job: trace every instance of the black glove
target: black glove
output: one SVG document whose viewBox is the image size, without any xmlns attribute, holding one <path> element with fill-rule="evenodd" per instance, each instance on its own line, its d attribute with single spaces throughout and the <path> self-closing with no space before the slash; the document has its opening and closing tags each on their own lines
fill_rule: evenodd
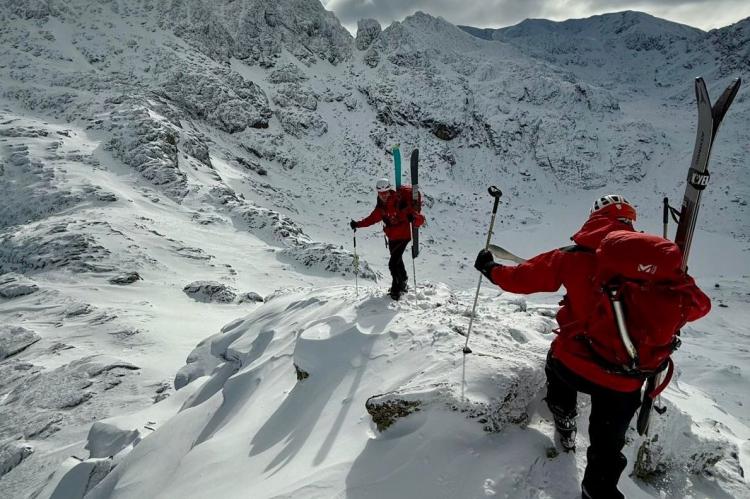
<svg viewBox="0 0 750 499">
<path fill-rule="evenodd" d="M 351 220 L 349 224 L 352 230 L 356 231 L 358 224 L 355 220 Z"/>
<path fill-rule="evenodd" d="M 414 215 L 410 213 L 407 216 L 407 220 L 409 223 L 413 223 L 415 219 Z"/>
<path fill-rule="evenodd" d="M 401 200 L 398 205 L 398 208 L 401 210 L 405 210 L 408 206 L 407 202 L 405 200 Z"/>
<path fill-rule="evenodd" d="M 491 280 L 490 276 L 492 269 L 498 265 L 494 260 L 493 256 L 491 252 L 483 248 L 478 254 L 473 266 L 489 279 Z"/>
</svg>

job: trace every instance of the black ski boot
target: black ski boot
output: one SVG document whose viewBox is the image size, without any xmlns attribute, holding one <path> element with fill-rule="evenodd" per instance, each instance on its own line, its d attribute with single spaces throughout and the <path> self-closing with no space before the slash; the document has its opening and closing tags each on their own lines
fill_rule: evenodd
<svg viewBox="0 0 750 499">
<path fill-rule="evenodd" d="M 564 452 L 575 452 L 576 446 L 576 442 L 577 428 L 575 416 L 571 417 L 565 417 L 554 415 L 555 429 L 555 438 L 559 441 L 559 445 Z"/>
<path fill-rule="evenodd" d="M 389 294 L 391 298 L 395 301 L 399 300 L 402 293 L 400 284 L 396 282 L 394 282 L 391 287 L 389 291 Z"/>
</svg>

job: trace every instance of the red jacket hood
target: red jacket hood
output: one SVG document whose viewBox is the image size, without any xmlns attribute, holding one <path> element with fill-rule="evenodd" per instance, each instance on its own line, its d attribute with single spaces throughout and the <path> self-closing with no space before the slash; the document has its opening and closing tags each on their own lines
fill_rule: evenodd
<svg viewBox="0 0 750 499">
<path fill-rule="evenodd" d="M 615 219 L 595 213 L 586 221 L 578 232 L 571 237 L 576 244 L 587 248 L 594 249 L 598 248 L 602 240 L 608 233 L 618 230 L 634 231 L 632 226 Z"/>
</svg>

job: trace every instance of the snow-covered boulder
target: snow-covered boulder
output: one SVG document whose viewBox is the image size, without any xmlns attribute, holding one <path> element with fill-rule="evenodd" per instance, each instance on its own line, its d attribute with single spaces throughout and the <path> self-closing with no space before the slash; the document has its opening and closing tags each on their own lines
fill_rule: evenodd
<svg viewBox="0 0 750 499">
<path fill-rule="evenodd" d="M 232 303 L 237 297 L 236 292 L 230 287 L 224 284 L 214 281 L 194 281 L 183 288 L 184 293 L 197 301 L 209 303 Z"/>
<path fill-rule="evenodd" d="M 262 296 L 255 292 L 246 292 L 241 294 L 238 298 L 238 303 L 261 303 L 265 300 Z"/>
<path fill-rule="evenodd" d="M 128 429 L 120 428 L 111 423 L 105 422 L 97 422 L 92 425 L 87 438 L 86 448 L 89 452 L 91 458 L 104 458 L 114 456 L 127 447 L 135 444 L 142 438 L 138 429 Z"/>
</svg>

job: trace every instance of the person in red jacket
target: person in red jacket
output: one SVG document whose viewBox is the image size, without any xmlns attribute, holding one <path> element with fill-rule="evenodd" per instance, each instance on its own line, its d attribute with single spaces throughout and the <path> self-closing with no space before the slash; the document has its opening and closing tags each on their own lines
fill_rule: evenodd
<svg viewBox="0 0 750 499">
<path fill-rule="evenodd" d="M 633 223 L 636 219 L 636 209 L 621 196 L 609 195 L 596 200 L 588 219 L 572 238 L 574 245 L 543 253 L 517 266 L 506 266 L 495 263 L 490 252 L 482 250 L 477 257 L 474 267 L 504 290 L 514 293 L 554 292 L 564 285 L 567 291 L 556 317 L 560 329 L 550 348 L 545 368 L 547 379 L 546 402 L 554 418 L 558 437 L 565 448 L 574 448 L 575 441 L 577 406 L 577 393 L 582 392 L 591 395 L 591 410 L 589 424 L 590 445 L 587 451 L 587 465 L 582 483 L 582 495 L 584 499 L 616 499 L 624 497 L 617 487 L 620 476 L 628 462 L 621 451 L 625 443 L 625 436 L 631 420 L 641 403 L 642 379 L 612 372 L 594 358 L 591 350 L 581 339 L 582 328 L 601 293 L 594 281 L 596 258 L 595 250 L 606 235 L 615 230 L 633 231 Z M 686 291 L 690 310 L 686 313 L 688 322 L 700 318 L 710 310 L 710 301 L 689 276 L 685 275 Z"/>
<path fill-rule="evenodd" d="M 398 300 L 401 294 L 407 290 L 408 275 L 402 257 L 405 250 L 411 239 L 411 223 L 418 227 L 426 221 L 411 199 L 411 190 L 403 187 L 395 191 L 387 178 L 381 178 L 376 182 L 377 198 L 376 205 L 370 215 L 360 221 L 350 220 L 350 226 L 354 231 L 358 228 L 367 227 L 382 221 L 384 225 L 384 231 L 387 238 L 390 253 L 389 268 L 392 278 L 392 283 L 389 293 L 394 300 Z"/>
</svg>

